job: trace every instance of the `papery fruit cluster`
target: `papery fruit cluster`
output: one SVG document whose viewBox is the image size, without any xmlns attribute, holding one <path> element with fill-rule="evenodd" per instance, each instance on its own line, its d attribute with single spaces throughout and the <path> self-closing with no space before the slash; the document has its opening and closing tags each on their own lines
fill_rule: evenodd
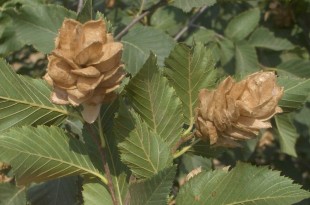
<svg viewBox="0 0 310 205">
<path fill-rule="evenodd" d="M 256 72 L 240 82 L 236 82 L 230 77 L 228 77 L 220 83 L 216 90 L 201 89 L 199 93 L 199 105 L 196 109 L 196 119 L 195 123 L 197 136 L 205 140 L 209 140 L 211 144 L 215 144 L 219 146 L 234 147 L 239 145 L 236 141 L 249 139 L 258 135 L 260 129 L 272 127 L 269 121 L 276 113 L 282 112 L 282 108 L 278 107 L 278 102 L 281 98 L 283 94 L 283 87 L 279 87 L 276 83 L 276 75 L 272 72 Z"/>
<path fill-rule="evenodd" d="M 122 44 L 118 42 L 114 42 L 113 36 L 106 31 L 106 23 L 102 20 L 92 20 L 82 24 L 80 22 L 70 19 L 66 19 L 63 23 L 55 42 L 55 48 L 47 59 L 49 60 L 47 72 L 44 78 L 49 84 L 53 86 L 53 91 L 51 97 L 52 102 L 56 104 L 70 104 L 74 106 L 83 105 L 82 115 L 86 122 L 92 123 L 99 116 L 101 104 L 115 99 L 116 95 L 115 91 L 119 86 L 122 80 L 125 76 L 124 66 L 121 62 L 122 48 Z"/>
</svg>

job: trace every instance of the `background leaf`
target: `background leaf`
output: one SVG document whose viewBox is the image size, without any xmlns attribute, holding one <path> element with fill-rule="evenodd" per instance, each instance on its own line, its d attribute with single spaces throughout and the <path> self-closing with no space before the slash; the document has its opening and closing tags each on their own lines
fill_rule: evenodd
<svg viewBox="0 0 310 205">
<path fill-rule="evenodd" d="M 243 40 L 245 38 L 257 27 L 259 22 L 260 16 L 260 10 L 257 8 L 253 8 L 255 9 L 250 9 L 243 12 L 236 16 L 230 21 L 225 30 L 225 36 L 226 36 L 235 41 Z"/>
<path fill-rule="evenodd" d="M 193 204 L 219 204 L 223 205 L 234 204 L 240 204 L 247 205 L 251 204 L 260 205 L 272 205 L 276 204 L 287 205 L 294 203 L 306 198 L 310 197 L 310 193 L 301 189 L 300 185 L 293 184 L 291 180 L 285 177 L 280 176 L 280 172 L 268 170 L 266 167 L 257 167 L 242 163 L 238 163 L 229 173 L 219 170 L 211 172 L 203 172 L 197 175 L 183 186 L 182 186 L 175 202 L 179 205 L 187 205 L 189 201 Z"/>
<path fill-rule="evenodd" d="M 236 73 L 245 73 L 254 72 L 258 71 L 258 59 L 255 48 L 247 43 L 245 42 L 239 42 L 235 44 L 236 62 Z"/>
<path fill-rule="evenodd" d="M 307 97 L 309 96 L 310 90 L 310 79 L 305 79 L 286 77 L 281 77 L 281 75 L 278 79 L 278 84 L 282 86 L 284 86 L 284 94 L 282 98 L 279 103 L 279 106 L 283 108 L 286 111 L 290 111 L 295 110 L 301 108 L 306 101 Z"/>
<path fill-rule="evenodd" d="M 71 177 L 65 177 L 49 181 L 34 185 L 27 189 L 27 198 L 31 203 L 31 205 L 51 205 L 60 204 L 73 205 L 77 204 L 78 198 L 78 182 L 77 184 L 78 177 L 74 176 L 69 176 Z"/>
<path fill-rule="evenodd" d="M 288 76 L 304 78 L 310 78 L 310 68 L 309 70 L 310 65 L 310 61 L 308 60 L 297 59 L 293 59 L 282 63 L 281 64 L 277 66 L 277 73 L 281 76 Z"/>
<path fill-rule="evenodd" d="M 195 8 L 197 8 L 205 6 L 211 6 L 216 3 L 216 0 L 174 0 L 173 5 L 177 7 L 182 9 L 183 11 L 188 12 L 192 9 Z"/>
<path fill-rule="evenodd" d="M 0 86 L 0 132 L 4 131 L 14 126 L 29 125 L 47 125 L 58 124 L 69 114 L 64 106 L 56 106 L 50 102 L 50 87 L 41 80 L 29 78 L 17 75 L 5 62 L 6 61 L 0 59 L 0 79 L 1 77 Z"/>
<path fill-rule="evenodd" d="M 141 119 L 133 110 L 127 111 L 124 105 L 122 106 L 123 111 L 118 115 L 120 115 L 116 120 L 115 124 L 114 131 L 116 135 L 122 142 L 118 145 L 120 149 L 122 161 L 128 166 L 136 177 L 143 178 L 149 178 L 156 174 L 160 171 L 166 167 L 171 165 L 172 161 L 172 156 L 169 149 L 168 144 L 163 141 L 162 138 L 148 128 L 148 125 L 144 122 Z"/>
<path fill-rule="evenodd" d="M 156 58 L 152 53 L 149 58 L 136 76 L 131 80 L 126 89 L 128 93 L 135 110 L 150 127 L 156 133 L 171 147 L 177 142 L 181 135 L 183 123 L 182 108 L 181 102 L 176 95 L 175 91 L 168 83 L 167 79 L 163 77 L 156 63 Z"/>
<path fill-rule="evenodd" d="M 25 187 L 23 187 L 19 188 L 9 183 L 0 183 L 0 204 L 3 205 L 19 205 L 26 204 L 26 200 Z"/>
<path fill-rule="evenodd" d="M 161 171 L 156 175 L 149 179 L 141 182 L 131 184 L 130 189 L 130 197 L 131 195 L 130 203 L 136 205 L 166 205 L 167 203 L 168 196 L 171 190 L 171 189 L 176 172 L 176 167 L 171 167 Z"/>
<path fill-rule="evenodd" d="M 89 158 L 85 145 L 77 139 L 72 138 L 68 138 L 62 129 L 55 127 L 38 126 L 37 128 L 30 127 L 14 128 L 0 136 L 0 161 L 6 162 L 12 166 L 18 184 L 28 184 L 32 182 L 40 182 L 65 176 L 84 174 L 90 174 L 102 178 L 102 176 L 94 166 Z"/>
<path fill-rule="evenodd" d="M 78 12 L 77 19 L 78 21 L 82 23 L 84 23 L 88 21 L 94 19 L 92 18 L 93 14 L 93 1 L 91 0 L 85 0 L 82 10 L 81 10 L 79 14 Z"/>
<path fill-rule="evenodd" d="M 82 191 L 84 203 L 86 205 L 103 205 L 101 204 L 108 205 L 113 205 L 113 202 L 110 194 L 108 191 L 106 186 L 101 182 L 97 180 L 94 180 L 86 182 L 83 185 L 83 193 Z"/>
<path fill-rule="evenodd" d="M 164 60 L 169 54 L 174 45 L 173 39 L 163 32 L 159 30 L 149 27 L 145 27 L 139 26 L 132 29 L 127 35 L 122 38 L 122 42 L 124 45 L 124 49 L 122 59 L 126 65 L 126 70 L 130 72 L 132 76 L 135 76 L 148 58 L 150 51 L 151 51 L 157 55 L 159 65 L 163 65 Z"/>
<path fill-rule="evenodd" d="M 275 37 L 274 33 L 273 33 L 266 28 L 262 27 L 259 27 L 253 32 L 249 39 L 249 42 L 252 46 L 257 47 L 265 48 L 277 51 L 293 49 L 295 47 L 289 40 L 281 38 Z"/>
<path fill-rule="evenodd" d="M 285 113 L 287 114 L 280 114 L 275 116 L 275 120 L 279 134 L 279 139 L 281 150 L 282 152 L 292 156 L 295 157 L 297 157 L 297 152 L 296 154 L 295 146 L 298 136 L 299 138 L 299 133 L 298 135 L 296 128 L 293 123 L 292 118 L 290 113 Z"/>
<path fill-rule="evenodd" d="M 190 48 L 183 44 L 177 45 L 165 62 L 167 67 L 164 71 L 172 85 L 175 89 L 177 94 L 181 100 L 183 105 L 183 111 L 186 123 L 190 123 L 192 118 L 194 117 L 194 108 L 196 107 L 198 95 L 198 91 L 202 88 L 210 88 L 214 86 L 217 79 L 217 74 L 214 68 L 214 60 L 213 62 L 211 51 L 205 48 L 202 43 L 197 43 L 194 48 Z"/>
<path fill-rule="evenodd" d="M 30 6 L 26 5 L 21 7 L 18 11 L 11 9 L 5 11 L 12 19 L 15 25 L 15 29 L 17 36 L 23 43 L 27 44 L 31 44 L 38 50 L 44 53 L 50 53 L 54 47 L 54 41 L 58 33 L 58 30 L 61 26 L 64 18 L 71 18 L 75 19 L 77 15 L 73 12 L 68 10 L 63 7 L 54 5 L 44 5 Z"/>
</svg>

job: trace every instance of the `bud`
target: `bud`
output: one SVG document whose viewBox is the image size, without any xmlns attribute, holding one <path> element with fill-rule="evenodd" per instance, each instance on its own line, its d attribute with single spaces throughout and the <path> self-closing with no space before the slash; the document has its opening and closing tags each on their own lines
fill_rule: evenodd
<svg viewBox="0 0 310 205">
<path fill-rule="evenodd" d="M 55 48 L 47 59 L 49 60 L 47 72 L 44 78 L 49 84 L 53 86 L 53 91 L 51 95 L 51 101 L 56 104 L 70 104 L 74 106 L 83 105 L 82 115 L 86 122 L 93 123 L 100 113 L 100 108 L 102 103 L 109 102 L 115 99 L 116 95 L 114 91 L 119 87 L 122 80 L 125 76 L 125 72 L 121 63 L 121 57 L 123 45 L 119 42 L 115 42 L 111 34 L 106 32 L 106 26 L 104 20 L 92 20 L 82 24 L 80 22 L 70 19 L 66 19 L 63 23 L 55 42 Z"/>
<path fill-rule="evenodd" d="M 195 124 L 196 128 L 196 135 L 204 140 L 209 140 L 211 144 L 216 144 L 217 146 L 232 147 L 240 146 L 237 142 L 238 141 L 252 138 L 258 135 L 260 129 L 270 128 L 272 124 L 268 121 L 277 113 L 282 112 L 282 108 L 278 107 L 278 102 L 283 94 L 283 88 L 276 85 L 276 75 L 272 72 L 256 72 L 240 82 L 235 82 L 230 76 L 221 82 L 216 90 L 209 91 L 208 89 L 202 89 L 199 93 L 199 105 L 196 109 L 196 120 Z"/>
</svg>

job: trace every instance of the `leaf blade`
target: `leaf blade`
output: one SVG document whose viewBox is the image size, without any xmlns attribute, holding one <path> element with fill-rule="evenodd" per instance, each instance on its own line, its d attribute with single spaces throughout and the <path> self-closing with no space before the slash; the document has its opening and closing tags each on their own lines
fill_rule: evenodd
<svg viewBox="0 0 310 205">
<path fill-rule="evenodd" d="M 181 9 L 186 12 L 188 12 L 192 9 L 194 8 L 198 8 L 204 6 L 211 6 L 217 2 L 214 0 L 176 0 L 173 2 L 173 6 L 177 7 Z"/>
<path fill-rule="evenodd" d="M 183 124 L 182 109 L 181 102 L 176 95 L 175 91 L 168 83 L 167 79 L 163 77 L 156 63 L 156 58 L 152 53 L 149 58 L 139 72 L 130 82 L 126 88 L 132 103 L 135 110 L 150 127 L 157 134 L 172 147 L 178 140 L 181 134 Z"/>
<path fill-rule="evenodd" d="M 13 128 L 0 136 L 0 160 L 12 165 L 16 178 L 17 184 L 27 184 L 31 182 L 40 182 L 65 176 L 70 176 L 80 174 L 88 174 L 103 178 L 100 172 L 96 169 L 87 155 L 85 155 L 87 152 L 85 145 L 77 139 L 69 139 L 61 128 L 54 127 L 39 126 L 36 128 L 31 127 Z"/>
<path fill-rule="evenodd" d="M 186 122 L 186 123 L 190 123 L 194 116 L 194 109 L 197 104 L 198 93 L 199 89 L 204 88 L 210 88 L 214 86 L 217 79 L 216 78 L 217 74 L 214 68 L 214 63 L 212 59 L 211 51 L 206 49 L 201 43 L 197 43 L 197 45 L 192 49 L 182 44 L 177 45 L 165 62 L 167 67 L 164 71 L 175 90 L 178 96 L 181 100 L 183 107 L 183 112 Z"/>
<path fill-rule="evenodd" d="M 159 65 L 162 65 L 164 61 L 164 58 L 168 56 L 170 51 L 174 47 L 174 42 L 172 38 L 163 32 L 159 30 L 149 27 L 143 27 L 139 26 L 132 29 L 127 35 L 122 38 L 122 42 L 124 45 L 124 50 L 123 54 L 122 59 L 127 65 L 126 69 L 130 72 L 132 76 L 135 76 L 138 72 L 147 59 L 150 51 L 154 52 L 157 56 Z"/>
<path fill-rule="evenodd" d="M 220 170 L 209 172 L 203 172 L 197 175 L 181 188 L 176 200 L 177 204 L 184 205 L 189 201 L 192 201 L 192 204 L 218 204 L 233 205 L 242 204 L 246 205 L 250 204 L 261 205 L 271 205 L 275 204 L 288 205 L 306 198 L 310 197 L 310 193 L 304 190 L 302 190 L 300 185 L 293 184 L 291 180 L 285 177 L 280 176 L 280 172 L 268 170 L 266 167 L 256 167 L 243 163 L 237 163 L 237 166 L 228 173 Z"/>
<path fill-rule="evenodd" d="M 255 9 L 250 9 L 246 11 L 241 13 L 233 18 L 229 23 L 224 31 L 225 35 L 235 41 L 239 41 L 242 40 L 248 36 L 254 29 L 258 24 L 259 22 L 260 16 L 260 12 L 259 8 L 253 8 Z"/>
<path fill-rule="evenodd" d="M 60 106 L 52 104 L 49 99 L 50 89 L 42 80 L 32 79 L 17 75 L 3 60 L 0 60 L 0 79 L 1 77 L 0 86 L 0 132 L 5 131 L 13 126 L 32 125 L 41 125 L 43 124 L 48 125 L 57 124 L 70 114 L 69 113 L 64 106 Z"/>
<path fill-rule="evenodd" d="M 167 166 L 172 163 L 172 156 L 169 149 L 168 145 L 155 133 L 149 129 L 147 124 L 141 120 L 141 118 L 132 110 L 128 111 L 124 104 L 121 109 L 123 110 L 117 119 L 115 123 L 114 132 L 119 140 L 122 141 L 118 144 L 121 154 L 121 158 L 123 162 L 128 166 L 136 177 L 143 178 L 149 178 L 156 174 Z"/>
<path fill-rule="evenodd" d="M 147 180 L 139 183 L 135 183 L 130 186 L 130 192 L 131 198 L 130 200 L 131 204 L 140 205 L 163 205 L 167 204 L 167 200 L 170 190 L 171 189 L 176 172 L 176 167 L 171 167 L 161 171 L 150 179 Z"/>
</svg>

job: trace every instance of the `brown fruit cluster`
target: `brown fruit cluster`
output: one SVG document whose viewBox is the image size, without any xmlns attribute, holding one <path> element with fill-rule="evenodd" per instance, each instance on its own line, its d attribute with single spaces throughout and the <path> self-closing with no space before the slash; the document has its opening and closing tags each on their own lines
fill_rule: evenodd
<svg viewBox="0 0 310 205">
<path fill-rule="evenodd" d="M 125 72 L 121 63 L 121 58 L 123 45 L 118 42 L 114 42 L 113 36 L 106 31 L 106 26 L 104 20 L 92 20 L 82 24 L 80 22 L 70 19 L 66 19 L 63 23 L 55 42 L 55 48 L 48 58 L 49 62 L 46 75 L 43 77 L 53 88 L 51 99 L 54 104 L 70 104 L 74 106 L 83 105 L 82 115 L 86 122 L 93 123 L 99 115 L 100 109 L 102 103 L 109 102 L 115 99 L 116 95 L 114 91 L 119 87 L 122 80 L 125 76 Z"/>
<path fill-rule="evenodd" d="M 201 89 L 199 93 L 199 105 L 196 109 L 196 120 L 195 124 L 196 128 L 196 135 L 204 140 L 209 140 L 210 144 L 214 144 L 218 146 L 231 147 L 240 146 L 236 141 L 249 139 L 258 135 L 260 129 L 272 127 L 269 121 L 276 113 L 282 112 L 282 108 L 278 107 L 278 102 L 281 98 L 283 94 L 283 88 L 276 85 L 276 75 L 272 72 L 256 72 L 240 82 L 235 82 L 230 76 L 221 82 L 216 90 Z"/>
</svg>

